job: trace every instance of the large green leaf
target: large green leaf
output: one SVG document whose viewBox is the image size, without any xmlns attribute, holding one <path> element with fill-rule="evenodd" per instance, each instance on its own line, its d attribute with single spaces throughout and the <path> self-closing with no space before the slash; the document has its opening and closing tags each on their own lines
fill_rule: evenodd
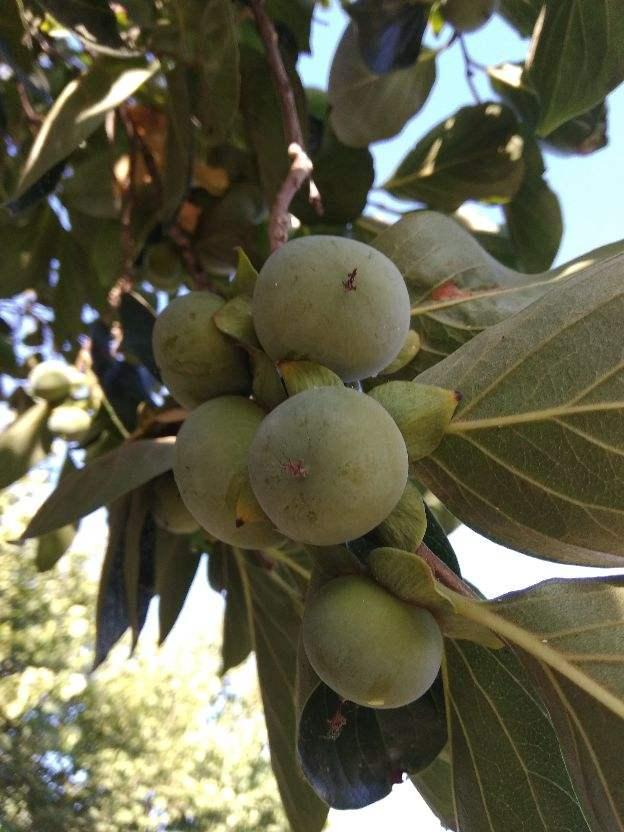
<svg viewBox="0 0 624 832">
<path fill-rule="evenodd" d="M 624 401 L 624 370 L 619 332 L 624 322 L 624 254 L 619 254 L 581 270 L 517 315 L 489 329 L 419 377 L 419 381 L 457 389 L 464 395 L 445 438 L 431 456 L 415 464 L 417 476 L 464 522 L 505 545 L 552 560 L 599 566 L 616 566 L 624 564 L 624 435 L 621 424 Z"/>
<path fill-rule="evenodd" d="M 537 130 L 539 135 L 546 136 L 563 123 L 595 106 L 612 90 L 624 80 L 624 16 L 620 0 L 546 0 L 535 29 L 527 65 L 530 78 L 540 98 L 541 112 Z"/>
<path fill-rule="evenodd" d="M 621 788 L 621 763 L 618 752 L 624 737 L 624 577 L 618 576 L 583 580 L 552 580 L 486 603 L 477 603 L 453 596 L 452 600 L 465 615 L 494 629 L 518 650 L 530 671 L 549 710 L 560 740 L 567 766 L 593 832 L 608 832 L 624 827 L 624 794 Z"/>
<path fill-rule="evenodd" d="M 297 650 L 303 605 L 300 595 L 275 572 L 253 563 L 249 554 L 236 550 L 231 554 L 236 560 L 244 595 L 253 647 L 255 652 L 271 752 L 271 760 L 286 813 L 292 828 L 298 832 L 319 832 L 325 823 L 328 807 L 317 798 L 299 770 L 296 758 L 295 678 L 296 674 Z"/>
<path fill-rule="evenodd" d="M 431 810 L 436 816 L 444 828 L 458 832 L 456 823 L 453 799 L 452 780 L 452 769 L 449 749 L 446 747 L 430 766 L 415 774 L 410 775 L 410 779 Z"/>
<path fill-rule="evenodd" d="M 546 832 L 590 832 L 580 808 L 564 763 L 553 726 L 543 705 L 533 690 L 528 674 L 510 650 L 494 651 L 463 642 L 447 641 L 445 682 L 452 762 L 453 797 L 458 828 L 466 832 L 524 832 L 528 829 Z"/>
<path fill-rule="evenodd" d="M 48 281 L 50 260 L 56 253 L 60 237 L 63 232 L 56 216 L 47 204 L 42 204 L 32 211 L 15 218 L 0 215 L 0 244 L 2 251 L 2 258 L 0 262 L 0 293 L 2 297 L 9 297 L 28 288 L 37 288 Z"/>
<path fill-rule="evenodd" d="M 159 69 L 157 62 L 147 65 L 144 59 L 122 60 L 102 56 L 84 74 L 69 83 L 61 93 L 48 113 L 36 137 L 22 172 L 15 197 L 21 196 L 54 166 L 63 160 L 100 126 L 108 113 L 131 95 Z"/>
<path fill-rule="evenodd" d="M 541 176 L 526 178 L 516 196 L 503 208 L 512 242 L 516 250 L 519 262 L 524 270 L 529 273 L 541 273 L 552 265 L 560 245 L 563 232 L 563 219 L 558 197 Z"/>
<path fill-rule="evenodd" d="M 123 45 L 117 27 L 115 15 L 106 0 L 37 0 L 37 4 L 64 26 L 70 29 L 90 46 L 104 46 L 118 51 Z"/>
<path fill-rule="evenodd" d="M 532 32 L 539 14 L 544 4 L 544 0 L 501 0 L 500 7 L 500 14 L 505 18 L 516 28 L 521 36 L 525 37 L 529 37 Z"/>
<path fill-rule="evenodd" d="M 383 187 L 395 197 L 418 201 L 442 211 L 453 211 L 468 199 L 483 200 L 503 204 L 513 197 L 520 186 L 524 173 L 523 140 L 518 131 L 518 123 L 512 110 L 498 103 L 491 102 L 462 108 L 430 131 L 403 160 L 396 171 Z"/>
<path fill-rule="evenodd" d="M 412 66 L 381 75 L 373 74 L 363 61 L 359 50 L 354 24 L 350 23 L 338 46 L 331 68 L 328 91 L 331 109 L 330 122 L 341 142 L 354 147 L 364 147 L 373 142 L 389 138 L 399 133 L 408 120 L 423 107 L 436 80 L 435 52 L 424 50 Z"/>
<path fill-rule="evenodd" d="M 194 579 L 202 553 L 192 550 L 189 535 L 175 534 L 158 527 L 156 531 L 154 556 L 155 562 L 155 591 L 159 598 L 159 644 L 163 643 L 176 623 Z"/>
<path fill-rule="evenodd" d="M 36 537 L 68 524 L 117 499 L 164 472 L 172 467 L 174 455 L 174 437 L 159 438 L 126 443 L 91 462 L 81 469 L 70 474 L 61 481 L 57 488 L 43 504 L 33 518 L 24 533 L 25 538 Z"/>
<path fill-rule="evenodd" d="M 406 215 L 374 240 L 373 245 L 388 256 L 397 266 L 405 278 L 412 303 L 412 327 L 420 335 L 421 347 L 410 367 L 425 369 L 453 352 L 488 327 L 498 323 L 533 302 L 559 281 L 574 273 L 580 263 L 589 264 L 624 249 L 624 243 L 613 244 L 584 255 L 550 272 L 529 276 L 505 267 L 491 256 L 459 223 L 444 215 L 428 211 L 418 211 Z"/>
</svg>

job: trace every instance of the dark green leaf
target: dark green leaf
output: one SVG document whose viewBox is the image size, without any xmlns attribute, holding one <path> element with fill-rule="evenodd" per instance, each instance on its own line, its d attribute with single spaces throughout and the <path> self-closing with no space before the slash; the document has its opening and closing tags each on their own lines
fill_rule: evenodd
<svg viewBox="0 0 624 832">
<path fill-rule="evenodd" d="M 537 131 L 539 135 L 546 136 L 565 122 L 598 104 L 612 90 L 624 80 L 624 16 L 619 0 L 550 0 L 545 3 L 534 32 L 527 67 L 531 81 L 540 98 L 541 110 Z"/>
<path fill-rule="evenodd" d="M 15 199 L 22 196 L 52 168 L 62 161 L 100 126 L 109 112 L 131 95 L 159 69 L 158 62 L 147 66 L 143 59 L 123 60 L 101 57 L 83 75 L 69 83 L 61 93 L 48 113 L 38 133 L 21 174 Z"/>
<path fill-rule="evenodd" d="M 62 230 L 54 213 L 47 204 L 42 204 L 31 213 L 12 219 L 0 216 L 0 241 L 2 252 L 0 263 L 0 284 L 2 297 L 9 297 L 28 288 L 36 288 L 48 282 L 50 260 L 56 254 Z"/>
<path fill-rule="evenodd" d="M 457 575 L 461 577 L 461 572 L 458 560 L 453 548 L 448 538 L 447 533 L 441 524 L 436 515 L 425 501 L 425 510 L 427 521 L 427 528 L 423 540 L 424 544 Z"/>
<path fill-rule="evenodd" d="M 145 488 L 139 488 L 130 493 L 130 508 L 126 524 L 123 572 L 129 622 L 132 630 L 132 649 L 136 646 L 139 636 L 145 622 L 149 605 L 154 594 L 155 574 L 155 551 L 156 529 L 154 518 L 149 509 L 149 491 Z"/>
<path fill-rule="evenodd" d="M 543 272 L 551 266 L 559 248 L 563 232 L 563 220 L 559 200 L 542 177 L 527 178 L 509 204 L 503 206 L 512 242 L 518 254 L 518 260 L 523 270 L 528 273 L 536 273 Z"/>
<path fill-rule="evenodd" d="M 607 109 L 606 102 L 602 101 L 590 110 L 577 116 L 563 124 L 544 139 L 548 145 L 564 154 L 574 154 L 587 155 L 605 147 L 608 143 L 607 132 Z"/>
<path fill-rule="evenodd" d="M 152 333 L 156 316 L 153 310 L 141 295 L 134 292 L 126 292 L 122 296 L 119 308 L 120 321 L 123 332 L 123 337 L 120 348 L 127 357 L 131 357 L 144 365 L 155 378 L 159 378 L 160 374 L 154 358 L 152 346 Z"/>
<path fill-rule="evenodd" d="M 452 772 L 449 748 L 442 751 L 430 766 L 416 774 L 410 775 L 410 779 L 431 810 L 436 816 L 444 828 L 458 832 L 455 815 L 452 786 Z"/>
<path fill-rule="evenodd" d="M 366 66 L 359 52 L 354 26 L 350 24 L 338 46 L 331 68 L 328 93 L 331 106 L 330 122 L 339 140 L 352 147 L 365 147 L 370 143 L 388 138 L 399 133 L 408 120 L 423 107 L 431 91 L 436 79 L 435 53 L 424 49 L 416 62 L 407 68 L 380 75 L 372 73 Z"/>
<path fill-rule="evenodd" d="M 371 71 L 380 74 L 411 66 L 418 58 L 429 13 L 428 5 L 408 0 L 357 0 L 346 7 L 347 11 L 357 24 L 358 46 L 363 59 Z"/>
<path fill-rule="evenodd" d="M 30 38 L 26 31 L 24 24 L 21 4 L 14 0 L 8 0 L 3 13 L 0 17 L 0 55 L 3 61 L 7 63 L 23 78 L 31 72 L 32 56 L 30 50 Z"/>
<path fill-rule="evenodd" d="M 486 103 L 463 108 L 427 134 L 405 158 L 384 188 L 398 198 L 420 201 L 442 211 L 453 211 L 469 198 L 504 204 L 518 192 L 524 173 L 523 140 L 519 133 L 516 117 L 510 109 L 498 103 Z"/>
<path fill-rule="evenodd" d="M 61 346 L 66 339 L 75 339 L 84 328 L 82 321 L 82 312 L 85 305 L 89 304 L 96 308 L 102 308 L 106 301 L 106 293 L 98 281 L 87 252 L 79 238 L 73 233 L 64 233 L 61 238 L 58 250 L 59 267 L 58 282 L 53 295 L 53 305 L 55 317 L 53 325 L 56 343 Z"/>
<path fill-rule="evenodd" d="M 194 143 L 191 104 L 185 69 L 178 66 L 167 74 L 167 130 L 165 164 L 162 180 L 163 191 L 162 198 L 162 221 L 167 224 L 174 217 L 190 186 L 192 170 Z"/>
<path fill-rule="evenodd" d="M 269 15 L 279 24 L 285 25 L 295 37 L 299 51 L 310 52 L 310 32 L 312 21 L 312 17 L 316 0 L 268 0 L 266 4 Z"/>
<path fill-rule="evenodd" d="M 221 561 L 220 568 L 220 591 L 225 594 L 225 606 L 223 622 L 222 657 L 221 674 L 225 674 L 232 668 L 242 663 L 253 649 L 248 611 L 241 575 L 237 565 L 235 557 L 229 547 L 219 546 L 209 557 L 214 562 L 218 557 Z"/>
<path fill-rule="evenodd" d="M 118 51 L 124 45 L 120 37 L 114 14 L 106 0 L 37 0 L 38 5 L 65 27 L 71 30 L 82 40 L 91 46 L 98 45 L 106 46 Z"/>
<path fill-rule="evenodd" d="M 500 13 L 519 33 L 522 37 L 529 37 L 533 30 L 535 23 L 544 4 L 544 0 L 501 0 L 500 7 Z"/>
<path fill-rule="evenodd" d="M 159 439 L 141 440 L 127 443 L 95 460 L 64 479 L 36 513 L 24 533 L 24 538 L 39 536 L 76 520 L 132 491 L 172 467 L 174 450 L 174 437 L 164 437 Z"/>
<path fill-rule="evenodd" d="M 159 598 L 159 645 L 164 642 L 176 623 L 194 579 L 202 554 L 192 550 L 190 539 L 187 535 L 174 534 L 157 527 L 155 541 L 155 591 Z"/>
<path fill-rule="evenodd" d="M 327 815 L 327 806 L 318 799 L 299 772 L 296 757 L 296 742 L 295 685 L 297 650 L 303 602 L 275 579 L 273 573 L 251 563 L 250 556 L 238 550 L 233 550 L 244 594 L 252 641 L 256 656 L 260 686 L 266 719 L 272 763 L 286 812 L 292 828 L 300 832 L 320 832 Z"/>
<path fill-rule="evenodd" d="M 66 165 L 65 160 L 62 160 L 49 169 L 44 175 L 29 187 L 18 197 L 12 200 L 6 204 L 7 210 L 13 214 L 17 214 L 27 210 L 51 194 L 56 188 L 62 175 Z"/>
<path fill-rule="evenodd" d="M 624 321 L 624 254 L 592 264 L 553 288 L 524 311 L 488 330 L 418 378 L 423 382 L 457 387 L 464 396 L 444 439 L 432 456 L 416 464 L 416 475 L 462 520 L 502 544 L 552 560 L 599 566 L 621 566 L 624 553 L 624 496 L 618 471 L 623 463 L 621 418 L 624 377 L 619 339 L 613 337 Z"/>
<path fill-rule="evenodd" d="M 544 707 L 535 694 L 527 673 L 509 650 L 493 652 L 477 645 L 447 640 L 446 645 L 446 693 L 449 724 L 454 800 L 457 823 L 462 832 L 524 832 L 528 829 L 549 832 L 589 832 L 564 764 L 555 732 Z"/>
<path fill-rule="evenodd" d="M 65 554 L 71 545 L 76 535 L 76 524 L 69 524 L 61 528 L 48 533 L 40 537 L 37 541 L 35 562 L 38 572 L 44 572 L 53 568 L 61 557 Z"/>
</svg>

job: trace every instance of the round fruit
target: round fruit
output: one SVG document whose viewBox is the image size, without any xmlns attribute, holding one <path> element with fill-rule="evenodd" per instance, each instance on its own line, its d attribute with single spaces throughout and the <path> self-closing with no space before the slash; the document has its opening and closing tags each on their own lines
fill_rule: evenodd
<svg viewBox="0 0 624 832">
<path fill-rule="evenodd" d="M 61 437 L 69 441 L 81 439 L 89 429 L 92 423 L 92 417 L 83 409 L 77 406 L 70 405 L 56 407 L 51 413 L 47 423 L 47 427 L 51 434 Z"/>
<path fill-rule="evenodd" d="M 174 476 L 184 503 L 199 524 L 221 541 L 241 548 L 259 548 L 276 545 L 282 540 L 269 520 L 236 525 L 236 486 L 244 481 L 247 475 L 247 461 L 251 442 L 264 416 L 264 412 L 250 400 L 234 396 L 225 396 L 208 401 L 193 411 L 185 421 L 177 437 Z"/>
<path fill-rule="evenodd" d="M 347 382 L 376 375 L 396 357 L 404 343 L 410 324 L 410 302 L 404 280 L 397 268 L 387 257 L 364 243 L 334 236 L 308 236 L 291 241 L 272 254 L 261 269 L 254 291 L 252 311 L 257 335 L 264 349 L 272 359 L 308 359 L 329 367 Z"/>
<path fill-rule="evenodd" d="M 199 526 L 196 520 L 191 514 L 184 503 L 174 479 L 172 473 L 165 473 L 154 482 L 153 495 L 154 501 L 152 511 L 156 524 L 161 528 L 174 534 L 190 534 L 198 530 Z"/>
<path fill-rule="evenodd" d="M 406 705 L 422 696 L 432 685 L 440 669 L 443 651 L 443 638 L 439 627 L 430 611 L 402 602 L 370 579 L 358 576 L 345 576 L 329 581 L 307 602 L 303 619 L 303 641 L 310 663 L 320 678 L 333 690 L 345 699 L 367 707 L 380 708 L 394 708 Z"/>
<path fill-rule="evenodd" d="M 56 403 L 64 400 L 70 394 L 72 383 L 71 371 L 65 362 L 58 360 L 50 360 L 39 363 L 31 372 L 28 379 L 31 392 L 34 397 L 43 399 L 51 403 Z"/>
<path fill-rule="evenodd" d="M 288 399 L 276 408 L 265 418 L 254 439 L 249 453 L 249 470 L 251 486 L 262 508 L 281 532 L 292 540 L 315 545 L 331 545 L 360 537 L 384 520 L 402 496 L 407 481 L 408 461 L 405 443 L 395 423 L 382 406 L 366 395 L 340 385 L 307 390 Z"/>
<path fill-rule="evenodd" d="M 153 332 L 153 346 L 156 363 L 160 369 L 163 381 L 180 404 L 191 409 L 213 397 L 225 394 L 247 392 L 250 386 L 250 379 L 246 356 L 243 351 L 217 329 L 213 320 L 214 314 L 225 302 L 211 292 L 190 292 L 173 300 L 156 319 Z"/>
<path fill-rule="evenodd" d="M 143 263 L 143 269 L 144 277 L 156 288 L 165 291 L 175 291 L 182 281 L 183 275 L 182 264 L 178 253 L 173 245 L 166 241 L 161 241 L 149 247 L 146 252 Z"/>
<path fill-rule="evenodd" d="M 498 0 L 445 0 L 441 9 L 444 18 L 456 31 L 462 33 L 475 31 L 486 23 L 497 8 Z"/>
</svg>

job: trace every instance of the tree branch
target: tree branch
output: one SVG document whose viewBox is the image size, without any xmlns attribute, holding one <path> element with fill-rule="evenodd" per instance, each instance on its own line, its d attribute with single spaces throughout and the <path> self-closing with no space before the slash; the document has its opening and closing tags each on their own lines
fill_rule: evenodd
<svg viewBox="0 0 624 832">
<path fill-rule="evenodd" d="M 321 196 L 311 177 L 313 165 L 305 150 L 303 134 L 297 111 L 294 93 L 279 50 L 277 33 L 264 8 L 264 0 L 251 0 L 251 6 L 258 31 L 266 49 L 268 62 L 281 106 L 284 131 L 288 145 L 288 152 L 291 162 L 290 170 L 275 198 L 271 209 L 269 221 L 269 238 L 272 251 L 277 249 L 287 241 L 290 224 L 289 209 L 292 200 L 305 181 L 309 180 L 309 200 L 317 213 L 322 216 L 323 210 Z"/>
</svg>

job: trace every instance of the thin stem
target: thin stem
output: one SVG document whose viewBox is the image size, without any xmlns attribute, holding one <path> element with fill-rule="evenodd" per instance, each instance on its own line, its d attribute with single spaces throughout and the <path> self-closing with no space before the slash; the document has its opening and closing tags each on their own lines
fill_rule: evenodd
<svg viewBox="0 0 624 832">
<path fill-rule="evenodd" d="M 477 66 L 468 53 L 464 37 L 460 34 L 457 39 L 463 56 L 465 67 L 465 75 L 467 83 L 477 104 L 481 104 L 481 98 L 474 82 L 474 69 Z"/>
<path fill-rule="evenodd" d="M 290 227 L 289 208 L 294 196 L 307 180 L 309 181 L 309 201 L 317 213 L 322 216 L 323 208 L 320 194 L 312 178 L 313 165 L 305 150 L 303 134 L 297 111 L 294 93 L 279 50 L 277 33 L 264 7 L 264 0 L 251 0 L 251 7 L 259 34 L 264 44 L 274 84 L 280 103 L 284 131 L 288 145 L 288 152 L 291 162 L 290 169 L 274 200 L 269 219 L 269 239 L 273 252 L 287 241 Z"/>
</svg>

